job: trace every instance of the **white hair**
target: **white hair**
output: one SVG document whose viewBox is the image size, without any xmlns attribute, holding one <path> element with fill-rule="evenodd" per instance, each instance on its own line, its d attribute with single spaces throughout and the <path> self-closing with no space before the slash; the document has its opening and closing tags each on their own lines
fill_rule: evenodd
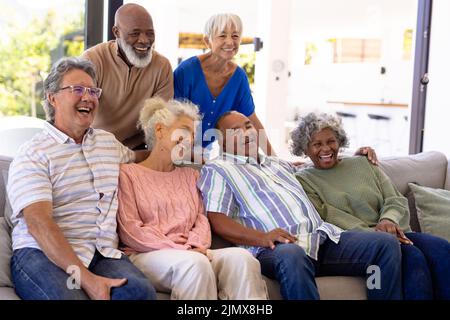
<svg viewBox="0 0 450 320">
<path fill-rule="evenodd" d="M 152 151 L 155 141 L 155 127 L 157 123 L 169 126 L 182 116 L 186 116 L 190 118 L 194 121 L 200 121 L 201 118 L 198 106 L 187 100 L 183 101 L 173 100 L 166 101 L 161 98 L 157 97 L 146 100 L 140 114 L 138 126 L 143 129 L 148 150 Z"/>
<path fill-rule="evenodd" d="M 204 35 L 210 39 L 219 34 L 225 30 L 227 26 L 234 26 L 241 37 L 242 36 L 243 28 L 242 22 L 239 16 L 235 14 L 227 13 L 222 14 L 216 14 L 210 17 L 205 25 L 204 30 Z"/>
</svg>

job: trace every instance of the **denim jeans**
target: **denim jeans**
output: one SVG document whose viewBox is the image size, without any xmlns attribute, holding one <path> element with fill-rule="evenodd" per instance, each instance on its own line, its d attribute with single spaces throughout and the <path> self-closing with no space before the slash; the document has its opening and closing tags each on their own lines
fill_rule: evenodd
<svg viewBox="0 0 450 320">
<path fill-rule="evenodd" d="M 374 265 L 379 267 L 380 286 L 368 286 L 367 291 L 368 299 L 378 299 L 397 300 L 402 298 L 401 287 L 401 254 L 399 242 L 395 237 L 387 233 L 373 232 L 348 231 L 341 233 L 340 243 L 336 244 L 328 238 L 320 247 L 317 261 L 308 257 L 303 248 L 295 244 L 278 244 L 275 249 L 265 248 L 257 257 L 261 264 L 262 273 L 266 276 L 279 281 L 281 294 L 284 299 L 295 300 L 320 299 L 315 280 L 315 276 L 352 276 L 371 277 L 373 273 L 368 267 Z"/>
<path fill-rule="evenodd" d="M 33 300 L 84 300 L 89 298 L 85 292 L 81 289 L 69 289 L 67 283 L 69 276 L 66 272 L 51 262 L 41 250 L 33 248 L 22 248 L 14 251 L 11 261 L 11 269 L 12 277 L 16 292 L 22 299 Z M 127 283 L 123 286 L 111 289 L 111 300 L 152 300 L 156 299 L 156 294 L 155 290 L 149 281 L 141 271 L 131 263 L 129 259 L 124 255 L 119 259 L 105 258 L 97 250 L 89 266 L 89 270 L 97 275 L 109 278 L 127 278 Z"/>
<path fill-rule="evenodd" d="M 410 300 L 441 299 L 450 300 L 450 243 L 446 240 L 429 234 L 412 232 L 405 234 L 415 245 L 402 245 L 403 294 L 405 299 Z"/>
</svg>

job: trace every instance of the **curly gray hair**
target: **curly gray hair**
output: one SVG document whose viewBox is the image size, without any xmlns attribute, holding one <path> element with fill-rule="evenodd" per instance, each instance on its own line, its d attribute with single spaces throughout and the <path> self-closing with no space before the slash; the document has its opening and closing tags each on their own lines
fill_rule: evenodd
<svg viewBox="0 0 450 320">
<path fill-rule="evenodd" d="M 182 116 L 186 116 L 190 118 L 194 121 L 200 121 L 201 119 L 198 106 L 187 100 L 183 101 L 173 100 L 166 101 L 159 97 L 155 97 L 146 100 L 140 114 L 138 125 L 144 131 L 145 137 L 145 141 L 147 145 L 147 149 L 151 151 L 153 149 L 155 142 L 155 127 L 157 123 L 160 123 L 169 126 L 179 118 Z"/>
<path fill-rule="evenodd" d="M 58 92 L 60 88 L 61 82 L 65 74 L 74 69 L 82 70 L 88 74 L 95 82 L 96 78 L 95 66 L 88 60 L 82 58 L 76 57 L 67 57 L 59 60 L 54 64 L 48 76 L 44 82 L 44 99 L 43 104 L 46 115 L 46 120 L 53 122 L 55 117 L 55 109 L 51 104 L 48 99 L 48 94 L 52 94 Z"/>
<path fill-rule="evenodd" d="M 301 156 L 305 155 L 308 145 L 311 141 L 314 134 L 326 128 L 330 128 L 335 134 L 339 144 L 339 147 L 348 147 L 348 138 L 346 133 L 343 128 L 341 119 L 336 116 L 324 113 L 320 114 L 310 113 L 303 117 L 300 118 L 297 128 L 291 132 L 291 137 L 292 141 L 290 147 L 292 155 Z"/>
</svg>

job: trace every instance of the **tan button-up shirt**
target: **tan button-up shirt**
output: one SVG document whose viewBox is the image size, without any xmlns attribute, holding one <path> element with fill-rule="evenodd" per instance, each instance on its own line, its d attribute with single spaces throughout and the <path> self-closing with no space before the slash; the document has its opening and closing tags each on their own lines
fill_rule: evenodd
<svg viewBox="0 0 450 320">
<path fill-rule="evenodd" d="M 166 100 L 173 98 L 173 77 L 171 65 L 167 58 L 154 51 L 151 63 L 144 68 L 129 67 L 121 56 L 116 40 L 96 45 L 83 53 L 83 57 L 92 61 L 96 65 L 97 79 L 97 86 L 104 90 L 99 102 L 99 109 L 92 127 L 105 130 L 114 134 L 116 138 L 128 147 L 133 148 L 144 142 L 143 134 L 137 127 L 139 113 L 145 100 L 155 96 L 159 96 Z"/>
</svg>

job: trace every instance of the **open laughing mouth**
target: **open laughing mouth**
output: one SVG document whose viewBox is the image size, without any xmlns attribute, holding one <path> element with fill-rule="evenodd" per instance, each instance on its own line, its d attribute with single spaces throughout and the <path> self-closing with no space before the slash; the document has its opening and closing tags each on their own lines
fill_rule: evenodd
<svg viewBox="0 0 450 320">
<path fill-rule="evenodd" d="M 324 162 L 328 162 L 332 160 L 333 158 L 333 153 L 325 155 L 323 155 L 319 156 L 319 159 Z"/>
<path fill-rule="evenodd" d="M 77 112 L 81 113 L 82 114 L 87 115 L 91 113 L 93 109 L 92 108 L 83 106 L 84 107 L 79 107 L 77 108 Z"/>
<path fill-rule="evenodd" d="M 142 47 L 133 47 L 133 48 L 138 54 L 143 55 L 147 54 L 149 52 L 150 48 L 151 47 L 140 48 Z"/>
</svg>

